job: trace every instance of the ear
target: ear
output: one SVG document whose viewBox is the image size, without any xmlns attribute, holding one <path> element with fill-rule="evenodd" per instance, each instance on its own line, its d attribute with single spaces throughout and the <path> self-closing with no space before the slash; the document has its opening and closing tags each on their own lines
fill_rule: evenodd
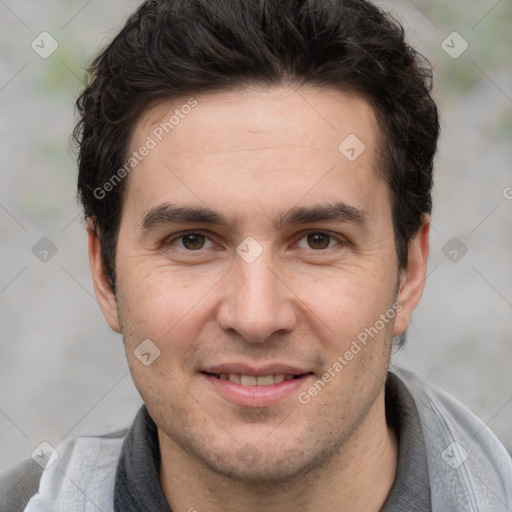
<svg viewBox="0 0 512 512">
<path fill-rule="evenodd" d="M 430 216 L 424 215 L 421 227 L 408 245 L 408 258 L 407 267 L 401 271 L 400 282 L 400 287 L 398 292 L 397 301 L 401 306 L 401 309 L 397 311 L 394 327 L 394 336 L 404 333 L 409 325 L 410 318 L 420 299 L 424 289 L 429 251 Z"/>
<path fill-rule="evenodd" d="M 101 251 L 101 245 L 98 233 L 92 221 L 89 220 L 87 224 L 89 260 L 96 297 L 107 322 L 112 329 L 117 332 L 121 333 L 121 326 L 118 315 L 117 304 L 115 295 L 112 290 L 110 283 L 108 279 Z"/>
</svg>

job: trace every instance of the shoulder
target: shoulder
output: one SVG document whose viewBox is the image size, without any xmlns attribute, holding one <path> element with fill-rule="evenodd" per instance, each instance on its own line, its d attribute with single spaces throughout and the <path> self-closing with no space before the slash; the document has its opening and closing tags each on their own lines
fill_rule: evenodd
<svg viewBox="0 0 512 512">
<path fill-rule="evenodd" d="M 512 507 L 512 460 L 510 454 L 487 425 L 471 411 L 445 392 L 424 382 L 421 378 L 408 371 L 393 369 L 393 373 L 398 377 L 411 393 L 418 409 L 426 447 L 433 503 L 437 502 L 448 508 L 436 508 L 441 511 L 464 505 L 469 510 L 476 502 L 478 510 L 497 510 L 505 503 Z"/>
<path fill-rule="evenodd" d="M 32 459 L 27 459 L 13 468 L 4 473 L 0 474 L 0 512 L 14 512 L 23 511 L 28 502 L 33 495 L 37 493 L 43 469 Z"/>
<path fill-rule="evenodd" d="M 0 512 L 11 512 L 39 510 L 66 510 L 66 502 L 79 506 L 75 510 L 86 510 L 87 495 L 99 494 L 98 503 L 106 506 L 100 510 L 107 510 L 113 488 L 112 483 L 122 445 L 127 428 L 108 431 L 94 436 L 81 436 L 64 441 L 54 449 L 44 469 L 32 459 L 28 459 L 10 470 L 0 475 Z"/>
</svg>

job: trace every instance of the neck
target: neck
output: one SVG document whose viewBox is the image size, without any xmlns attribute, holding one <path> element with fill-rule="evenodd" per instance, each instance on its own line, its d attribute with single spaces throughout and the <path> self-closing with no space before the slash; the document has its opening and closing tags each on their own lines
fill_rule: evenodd
<svg viewBox="0 0 512 512">
<path fill-rule="evenodd" d="M 338 511 L 343 503 L 343 510 L 353 512 L 377 512 L 382 508 L 395 479 L 398 454 L 398 445 L 395 432 L 385 424 L 384 390 L 357 429 L 333 457 L 322 466 L 292 481 L 256 483 L 233 479 L 214 473 L 184 452 L 163 433 L 159 432 L 161 456 L 160 480 L 166 498 L 172 510 L 207 512 L 225 512 L 227 502 L 230 509 L 242 512 L 295 512 L 299 503 L 308 510 Z"/>
</svg>

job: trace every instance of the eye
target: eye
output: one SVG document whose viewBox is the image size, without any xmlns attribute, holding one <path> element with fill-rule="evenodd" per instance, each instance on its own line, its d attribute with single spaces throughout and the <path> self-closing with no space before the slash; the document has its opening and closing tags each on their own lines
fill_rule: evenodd
<svg viewBox="0 0 512 512">
<path fill-rule="evenodd" d="M 299 239 L 298 247 L 303 248 L 317 250 L 323 250 L 328 249 L 334 246 L 339 243 L 339 240 L 326 233 L 322 232 L 311 232 Z"/>
<path fill-rule="evenodd" d="M 197 251 L 211 246 L 212 242 L 209 238 L 204 235 L 200 233 L 194 232 L 190 232 L 179 235 L 172 240 L 171 239 L 171 243 L 177 245 L 181 248 L 190 251 Z"/>
</svg>

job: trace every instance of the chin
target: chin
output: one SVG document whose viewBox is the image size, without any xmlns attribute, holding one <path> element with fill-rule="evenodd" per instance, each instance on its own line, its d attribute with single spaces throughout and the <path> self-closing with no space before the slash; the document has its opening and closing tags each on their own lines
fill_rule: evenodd
<svg viewBox="0 0 512 512">
<path fill-rule="evenodd" d="M 245 482 L 251 485 L 260 485 L 265 486 L 286 483 L 297 479 L 307 474 L 312 470 L 322 464 L 317 464 L 312 461 L 306 462 L 291 455 L 288 456 L 281 454 L 277 458 L 275 454 L 260 454 L 260 458 L 256 461 L 250 462 L 238 458 L 236 454 L 231 453 L 225 457 L 221 457 L 216 460 L 202 460 L 203 464 L 211 471 L 219 475 L 236 481 Z"/>
<path fill-rule="evenodd" d="M 255 440 L 238 443 L 231 437 L 213 445 L 203 437 L 199 439 L 188 432 L 187 438 L 180 437 L 179 444 L 182 449 L 203 468 L 212 473 L 233 480 L 246 483 L 250 485 L 275 485 L 296 480 L 323 466 L 339 451 L 339 444 L 332 439 L 327 444 L 325 438 L 316 441 L 308 434 L 303 435 L 300 440 L 293 436 L 289 435 L 284 439 L 275 439 L 271 442 L 262 435 L 258 441 L 256 436 L 242 438 Z"/>
</svg>

